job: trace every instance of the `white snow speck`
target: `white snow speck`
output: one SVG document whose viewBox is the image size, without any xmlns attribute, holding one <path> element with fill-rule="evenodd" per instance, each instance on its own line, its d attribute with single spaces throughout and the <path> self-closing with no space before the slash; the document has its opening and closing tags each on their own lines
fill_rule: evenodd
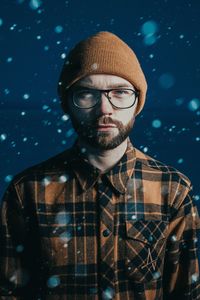
<svg viewBox="0 0 200 300">
<path fill-rule="evenodd" d="M 72 237 L 72 234 L 70 230 L 66 231 L 59 235 L 60 239 L 64 242 L 66 243 L 70 241 Z"/>
<path fill-rule="evenodd" d="M 160 278 L 161 276 L 162 275 L 158 272 L 154 272 L 153 274 L 153 278 L 156 279 Z"/>
<path fill-rule="evenodd" d="M 25 99 L 26 100 L 30 98 L 30 95 L 26 93 L 26 94 L 23 95 L 23 99 Z"/>
<path fill-rule="evenodd" d="M 7 183 L 11 182 L 13 178 L 13 176 L 11 175 L 7 175 L 6 177 L 5 175 L 4 181 Z"/>
<path fill-rule="evenodd" d="M 66 137 L 68 138 L 74 134 L 74 129 L 73 128 L 69 129 L 66 133 Z"/>
<path fill-rule="evenodd" d="M 141 30 L 143 35 L 151 35 L 155 34 L 158 30 L 158 26 L 156 22 L 152 20 L 146 22 L 142 25 Z"/>
<path fill-rule="evenodd" d="M 199 201 L 200 199 L 200 195 L 194 195 L 193 197 L 195 201 Z"/>
<path fill-rule="evenodd" d="M 143 150 L 143 152 L 146 152 L 144 153 L 148 152 L 148 147 L 144 147 Z"/>
<path fill-rule="evenodd" d="M 51 183 L 51 179 L 48 175 L 47 177 L 44 177 L 42 181 L 42 184 L 45 186 L 49 185 Z"/>
<path fill-rule="evenodd" d="M 191 111 L 196 111 L 200 106 L 200 100 L 196 98 L 193 99 L 189 102 L 188 107 Z"/>
<path fill-rule="evenodd" d="M 177 163 L 179 164 L 183 163 L 184 159 L 183 161 L 183 158 L 179 158 L 181 159 L 178 159 Z"/>
<path fill-rule="evenodd" d="M 59 224 L 60 225 L 68 225 L 66 224 L 70 223 L 71 219 L 71 215 L 67 212 L 65 211 L 61 211 L 59 212 L 58 212 L 55 218 L 55 223 Z"/>
<path fill-rule="evenodd" d="M 13 24 L 10 28 L 11 31 L 13 31 L 17 25 L 18 24 Z"/>
<path fill-rule="evenodd" d="M 91 69 L 94 70 L 98 69 L 98 64 L 97 63 L 93 63 L 91 66 Z"/>
<path fill-rule="evenodd" d="M 0 135 L 0 141 L 5 141 L 7 137 L 7 134 L 3 133 Z"/>
<path fill-rule="evenodd" d="M 54 29 L 55 32 L 59 34 L 60 33 L 63 31 L 63 27 L 61 25 L 57 25 Z"/>
<path fill-rule="evenodd" d="M 173 242 L 176 242 L 177 240 L 177 238 L 174 234 L 171 238 L 172 243 Z"/>
<path fill-rule="evenodd" d="M 64 53 L 62 53 L 60 57 L 63 59 L 67 58 L 66 57 L 66 54 Z"/>
<path fill-rule="evenodd" d="M 56 275 L 54 275 L 50 277 L 47 281 L 47 285 L 49 288 L 53 288 L 57 287 L 60 283 L 60 278 Z"/>
<path fill-rule="evenodd" d="M 192 274 L 191 278 L 192 282 L 193 283 L 197 282 L 199 278 L 199 275 L 197 273 L 193 273 L 195 274 Z"/>
<path fill-rule="evenodd" d="M 36 10 L 42 5 L 42 1 L 38 0 L 30 0 L 29 5 L 30 8 L 34 10 Z"/>
<path fill-rule="evenodd" d="M 160 128 L 162 124 L 160 120 L 158 119 L 156 119 L 152 121 L 152 127 L 156 128 Z"/>
<path fill-rule="evenodd" d="M 13 58 L 12 57 L 8 57 L 6 61 L 9 63 L 13 61 Z"/>
<path fill-rule="evenodd" d="M 85 153 L 86 152 L 86 148 L 82 147 L 81 149 L 81 153 Z"/>
<path fill-rule="evenodd" d="M 6 95 L 10 94 L 10 90 L 7 88 L 4 89 L 4 94 Z"/>
<path fill-rule="evenodd" d="M 114 292 L 113 288 L 109 287 L 108 287 L 103 291 L 102 295 L 102 299 L 106 300 L 113 299 L 114 293 Z"/>
<path fill-rule="evenodd" d="M 69 115 L 65 114 L 61 117 L 62 122 L 63 121 L 65 121 L 69 120 Z"/>
<path fill-rule="evenodd" d="M 67 181 L 68 179 L 68 175 L 61 175 L 59 178 L 59 182 L 63 183 Z"/>
</svg>

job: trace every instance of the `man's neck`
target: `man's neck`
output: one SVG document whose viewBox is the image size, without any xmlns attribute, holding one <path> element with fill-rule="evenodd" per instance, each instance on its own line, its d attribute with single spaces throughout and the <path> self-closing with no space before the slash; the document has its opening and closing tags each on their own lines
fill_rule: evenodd
<svg viewBox="0 0 200 300">
<path fill-rule="evenodd" d="M 111 150 L 100 150 L 93 147 L 87 144 L 80 140 L 79 141 L 79 145 L 81 149 L 84 149 L 84 153 L 86 157 L 90 164 L 97 168 L 101 170 L 102 173 L 104 173 L 113 167 L 121 158 L 124 154 L 127 148 L 127 138 L 125 141 L 115 148 Z"/>
</svg>

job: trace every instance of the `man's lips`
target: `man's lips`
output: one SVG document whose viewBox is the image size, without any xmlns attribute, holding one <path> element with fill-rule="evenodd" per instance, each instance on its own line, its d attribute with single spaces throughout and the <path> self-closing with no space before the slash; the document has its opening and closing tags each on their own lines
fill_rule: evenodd
<svg viewBox="0 0 200 300">
<path fill-rule="evenodd" d="M 116 125 L 112 124 L 99 124 L 95 127 L 100 128 L 109 128 L 107 127 L 111 128 L 110 127 L 116 128 Z"/>
<path fill-rule="evenodd" d="M 117 126 L 113 124 L 99 124 L 96 126 L 96 130 L 99 131 L 111 131 L 115 129 L 113 128 L 117 128 Z"/>
</svg>

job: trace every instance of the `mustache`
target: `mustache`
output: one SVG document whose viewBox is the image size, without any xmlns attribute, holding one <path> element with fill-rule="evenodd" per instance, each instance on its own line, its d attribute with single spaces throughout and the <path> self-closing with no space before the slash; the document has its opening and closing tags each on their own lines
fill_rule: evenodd
<svg viewBox="0 0 200 300">
<path fill-rule="evenodd" d="M 101 125 L 104 124 L 102 125 L 111 124 L 118 126 L 116 127 L 122 126 L 122 123 L 119 121 L 111 119 L 113 118 L 107 117 L 103 117 L 99 118 L 95 120 L 92 123 L 91 121 L 91 125 L 96 127 L 101 124 Z"/>
</svg>

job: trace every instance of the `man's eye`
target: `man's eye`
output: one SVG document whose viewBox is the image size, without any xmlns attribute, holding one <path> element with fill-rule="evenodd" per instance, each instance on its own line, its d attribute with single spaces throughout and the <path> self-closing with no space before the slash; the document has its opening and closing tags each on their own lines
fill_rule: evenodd
<svg viewBox="0 0 200 300">
<path fill-rule="evenodd" d="M 124 90 L 118 90 L 117 93 L 122 94 L 126 93 L 128 91 Z"/>
<path fill-rule="evenodd" d="M 123 90 L 118 90 L 112 91 L 114 95 L 128 95 L 130 93 L 129 90 L 125 90 L 121 89 Z"/>
<path fill-rule="evenodd" d="M 88 91 L 86 90 L 84 91 L 79 91 L 77 94 L 78 97 L 83 98 L 89 98 L 93 96 L 94 95 L 90 92 L 92 91 Z"/>
</svg>

